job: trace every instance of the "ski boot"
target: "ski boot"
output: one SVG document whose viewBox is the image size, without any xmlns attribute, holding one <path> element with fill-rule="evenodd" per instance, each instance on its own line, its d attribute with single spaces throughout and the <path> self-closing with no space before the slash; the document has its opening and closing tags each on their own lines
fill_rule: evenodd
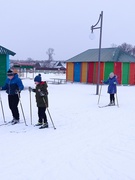
<svg viewBox="0 0 135 180">
<path fill-rule="evenodd" d="M 39 129 L 49 128 L 48 127 L 48 123 L 43 123 L 43 124 Z"/>
</svg>

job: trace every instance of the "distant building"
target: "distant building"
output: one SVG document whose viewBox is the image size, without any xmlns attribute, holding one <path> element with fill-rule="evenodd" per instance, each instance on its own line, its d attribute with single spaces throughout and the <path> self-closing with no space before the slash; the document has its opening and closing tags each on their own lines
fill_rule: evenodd
<svg viewBox="0 0 135 180">
<path fill-rule="evenodd" d="M 12 60 L 12 68 L 13 68 L 17 70 L 18 70 L 18 74 L 20 71 L 20 73 L 26 71 L 24 72 L 33 70 L 35 71 L 40 70 L 38 71 L 51 72 L 55 72 L 57 71 L 64 72 L 65 74 L 66 70 L 66 62 L 62 61 L 45 61 L 41 60 L 43 61 L 38 60 L 34 61 L 34 60 L 30 62 L 31 61 L 24 60 L 26 61 L 22 60 L 17 61 Z M 46 62 L 48 63 L 45 63 Z"/>
<path fill-rule="evenodd" d="M 108 78 L 110 72 L 114 72 L 117 76 L 119 84 L 126 84 L 135 85 L 135 57 L 128 54 L 129 53 L 124 52 L 119 48 L 102 48 L 101 51 L 100 71 L 100 81 Z M 67 81 L 96 84 L 97 83 L 98 69 L 98 55 L 99 49 L 90 49 L 77 55 L 67 60 L 66 77 Z"/>
<path fill-rule="evenodd" d="M 33 63 L 29 62 L 31 63 L 27 62 L 16 62 L 12 64 L 12 68 L 15 68 L 19 70 L 26 69 L 33 69 L 35 67 L 36 63 Z"/>
<path fill-rule="evenodd" d="M 6 47 L 0 46 L 0 86 L 4 85 L 7 75 L 7 70 L 9 69 L 10 65 L 9 55 L 15 56 L 13 55 L 17 54 L 15 53 L 14 52 L 10 50 L 5 48 Z"/>
</svg>

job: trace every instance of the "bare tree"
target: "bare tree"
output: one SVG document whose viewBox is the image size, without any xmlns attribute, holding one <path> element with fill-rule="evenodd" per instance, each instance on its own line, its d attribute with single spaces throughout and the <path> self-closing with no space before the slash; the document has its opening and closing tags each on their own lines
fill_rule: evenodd
<svg viewBox="0 0 135 180">
<path fill-rule="evenodd" d="M 129 44 L 125 43 L 124 43 L 119 46 L 117 47 L 119 47 L 124 51 L 129 53 L 130 55 L 132 52 L 133 46 Z"/>
<path fill-rule="evenodd" d="M 124 43 L 118 46 L 120 48 L 125 52 L 126 52 L 131 55 L 135 56 L 135 46 L 133 46 L 130 44 Z"/>
<path fill-rule="evenodd" d="M 54 49 L 53 48 L 49 48 L 47 52 L 46 52 L 48 55 L 48 60 L 44 62 L 44 67 L 51 67 L 51 63 L 53 60 Z"/>
<path fill-rule="evenodd" d="M 49 48 L 47 52 L 46 52 L 48 55 L 48 60 L 50 61 L 54 60 L 53 59 L 52 55 L 54 54 L 54 49 L 53 48 Z"/>
<path fill-rule="evenodd" d="M 133 48 L 133 53 L 132 51 L 134 57 L 135 55 L 135 45 Z"/>
<path fill-rule="evenodd" d="M 26 61 L 29 61 L 30 62 L 34 60 L 30 57 L 28 57 Z"/>
</svg>

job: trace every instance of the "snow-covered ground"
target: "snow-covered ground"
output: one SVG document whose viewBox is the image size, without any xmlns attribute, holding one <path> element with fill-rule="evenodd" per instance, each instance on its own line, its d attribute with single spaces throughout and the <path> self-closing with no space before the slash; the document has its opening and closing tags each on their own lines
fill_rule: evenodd
<svg viewBox="0 0 135 180">
<path fill-rule="evenodd" d="M 31 94 L 32 106 L 32 119 L 33 125 L 31 125 L 30 114 L 30 95 L 27 86 L 35 87 L 33 79 L 24 78 L 23 82 L 25 86 L 25 90 L 21 94 L 21 101 L 28 126 L 25 125 L 21 109 L 19 104 L 21 120 L 21 124 L 0 126 L 0 179 L 3 180 L 135 180 L 135 108 L 135 86 L 118 86 L 118 96 L 119 107 L 115 106 L 113 107 L 99 108 L 97 104 L 99 96 L 95 95 L 97 86 L 77 83 L 70 83 L 57 85 L 55 84 L 48 84 L 49 96 L 49 111 L 51 114 L 56 130 L 54 130 L 52 124 L 48 115 L 49 128 L 40 130 L 34 126 L 38 119 L 34 93 Z M 6 121 L 10 121 L 12 118 L 7 102 L 7 95 L 4 91 L 0 91 L 3 104 Z M 107 87 L 105 84 L 102 88 L 99 105 L 105 105 L 109 103 L 109 96 L 107 93 Z M 42 74 L 43 80 L 49 80 L 50 77 L 64 77 L 66 75 Z M 3 118 L 0 106 L 0 124 L 3 124 Z"/>
</svg>

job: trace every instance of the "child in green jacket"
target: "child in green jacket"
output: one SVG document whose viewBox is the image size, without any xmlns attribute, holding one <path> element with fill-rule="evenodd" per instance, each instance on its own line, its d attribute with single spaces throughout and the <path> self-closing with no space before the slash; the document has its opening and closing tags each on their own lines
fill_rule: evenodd
<svg viewBox="0 0 135 180">
<path fill-rule="evenodd" d="M 35 95 L 36 99 L 36 101 L 38 109 L 38 123 L 34 126 L 41 126 L 40 129 L 44 128 L 48 128 L 48 125 L 46 113 L 46 109 L 48 106 L 48 94 L 47 87 L 48 87 L 46 82 L 45 81 L 41 81 L 41 74 L 37 75 L 34 79 L 34 81 L 36 85 L 35 89 L 33 89 L 30 87 L 29 86 L 29 91 L 32 91 L 36 93 Z"/>
</svg>

